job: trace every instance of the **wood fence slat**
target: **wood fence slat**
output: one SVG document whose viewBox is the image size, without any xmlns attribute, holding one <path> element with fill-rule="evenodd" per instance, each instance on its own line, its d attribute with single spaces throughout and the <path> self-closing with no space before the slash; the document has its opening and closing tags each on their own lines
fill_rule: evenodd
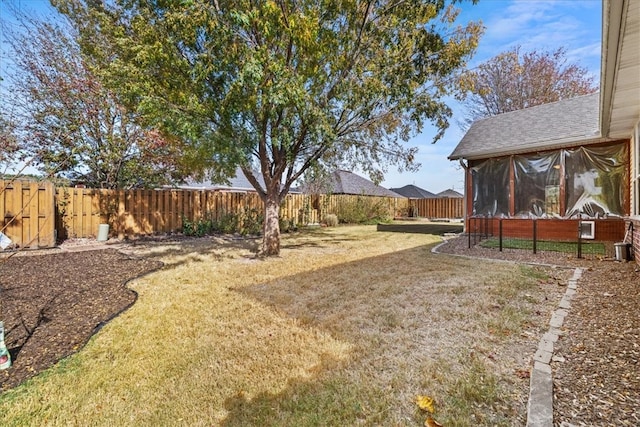
<svg viewBox="0 0 640 427">
<path fill-rule="evenodd" d="M 55 188 L 52 182 L 44 182 L 44 192 L 39 209 L 40 224 L 39 226 L 43 234 L 43 238 L 41 241 L 42 247 L 53 247 L 56 245 L 55 218 L 56 213 L 55 200 Z"/>
<path fill-rule="evenodd" d="M 55 242 L 54 229 L 55 213 L 53 209 L 53 202 L 54 196 L 52 184 L 17 180 L 13 181 L 6 181 L 0 180 L 0 231 L 7 235 L 17 247 L 28 247 L 32 248 L 53 246 Z"/>
<path fill-rule="evenodd" d="M 38 208 L 39 200 L 39 196 L 40 190 L 39 186 L 37 182 L 32 182 L 29 186 L 29 231 L 28 242 L 29 246 L 39 247 L 39 206 Z"/>
<path fill-rule="evenodd" d="M 20 242 L 20 246 L 22 246 L 24 239 L 22 228 L 22 223 L 23 219 L 22 214 L 22 184 L 20 181 L 16 181 L 13 186 L 13 194 L 11 207 L 11 211 L 13 214 L 14 219 L 11 223 L 9 229 L 11 234 L 16 241 Z"/>
<path fill-rule="evenodd" d="M 6 205 L 5 201 L 8 195 L 10 190 L 7 188 L 8 184 L 3 181 L 0 181 L 0 215 L 1 213 L 0 222 L 0 232 L 5 232 L 5 216 L 6 208 L 5 210 Z"/>
</svg>

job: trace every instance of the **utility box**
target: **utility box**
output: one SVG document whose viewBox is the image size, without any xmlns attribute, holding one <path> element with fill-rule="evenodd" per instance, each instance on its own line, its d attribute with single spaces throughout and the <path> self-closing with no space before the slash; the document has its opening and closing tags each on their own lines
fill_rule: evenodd
<svg viewBox="0 0 640 427">
<path fill-rule="evenodd" d="M 97 237 L 97 241 L 107 241 L 108 239 L 109 229 L 109 225 L 107 224 L 99 224 Z"/>
<path fill-rule="evenodd" d="M 615 261 L 631 261 L 631 243 L 620 242 L 618 243 L 614 243 L 615 253 Z"/>
</svg>

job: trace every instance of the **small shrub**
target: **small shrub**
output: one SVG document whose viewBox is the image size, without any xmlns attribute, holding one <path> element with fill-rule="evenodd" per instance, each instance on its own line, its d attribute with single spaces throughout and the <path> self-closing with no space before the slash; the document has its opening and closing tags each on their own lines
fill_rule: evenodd
<svg viewBox="0 0 640 427">
<path fill-rule="evenodd" d="M 183 234 L 186 236 L 191 236 L 202 237 L 210 234 L 214 231 L 213 222 L 208 219 L 201 219 L 193 221 L 183 216 L 182 222 L 183 226 L 182 227 Z"/>
<path fill-rule="evenodd" d="M 257 209 L 254 208 L 250 209 L 245 209 L 242 213 L 241 217 L 241 221 L 239 221 L 239 226 L 237 231 L 242 235 L 259 235 L 262 231 L 264 220 L 264 215 Z"/>
<path fill-rule="evenodd" d="M 338 208 L 338 216 L 341 222 L 351 224 L 371 224 L 379 222 L 385 222 L 389 220 L 389 214 L 388 209 L 384 200 L 377 198 L 365 196 L 359 196 L 354 199 L 343 201 Z"/>
<path fill-rule="evenodd" d="M 213 229 L 221 233 L 228 234 L 234 233 L 238 230 L 239 220 L 238 215 L 233 213 L 229 213 L 222 215 L 220 219 L 213 224 Z"/>
<path fill-rule="evenodd" d="M 324 223 L 329 227 L 336 227 L 338 224 L 338 219 L 337 215 L 333 214 L 327 214 L 324 219 Z"/>
<path fill-rule="evenodd" d="M 282 219 L 282 217 L 279 221 L 279 225 L 281 233 L 286 233 L 291 232 L 296 230 L 296 225 L 293 219 Z"/>
</svg>

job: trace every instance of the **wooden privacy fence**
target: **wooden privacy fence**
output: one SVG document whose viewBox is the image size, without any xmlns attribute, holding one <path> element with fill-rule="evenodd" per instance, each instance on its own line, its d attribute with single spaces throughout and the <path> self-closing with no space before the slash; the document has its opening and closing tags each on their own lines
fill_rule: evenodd
<svg viewBox="0 0 640 427">
<path fill-rule="evenodd" d="M 255 210 L 262 214 L 264 209 L 263 202 L 256 193 L 244 193 L 196 190 L 107 190 L 72 188 L 58 188 L 56 200 L 57 206 L 56 226 L 60 239 L 92 237 L 97 235 L 99 224 L 109 224 L 111 235 L 121 238 L 158 233 L 181 232 L 184 218 L 193 221 L 204 219 L 220 220 L 226 214 L 240 214 L 248 210 Z M 291 221 L 298 225 L 318 223 L 322 216 L 331 213 L 338 213 L 341 206 L 365 198 L 370 202 L 382 204 L 386 208 L 389 217 L 397 216 L 408 209 L 408 199 L 379 197 L 340 195 L 326 195 L 314 196 L 298 194 L 288 194 L 282 204 L 280 215 L 282 219 Z"/>
<path fill-rule="evenodd" d="M 428 199 L 410 199 L 410 216 L 414 216 L 435 219 L 445 219 L 464 218 L 464 198 L 430 198 Z"/>
<path fill-rule="evenodd" d="M 96 236 L 99 224 L 109 224 L 111 234 L 120 238 L 159 233 L 169 233 L 181 231 L 184 219 L 195 221 L 207 219 L 220 220 L 225 214 L 237 214 L 247 210 L 263 211 L 263 204 L 257 193 L 239 193 L 212 191 L 166 189 L 160 190 L 107 190 L 72 188 L 59 188 L 57 192 L 58 220 L 57 226 L 61 238 L 91 237 Z M 283 213 L 291 213 L 293 207 L 288 199 Z"/>
<path fill-rule="evenodd" d="M 12 243 L 20 247 L 54 247 L 56 242 L 55 229 L 55 204 L 54 200 L 55 190 L 53 183 L 49 182 L 15 181 L 0 181 L 0 231 L 10 238 Z"/>
<path fill-rule="evenodd" d="M 111 190 L 76 188 L 55 188 L 51 182 L 12 181 L 0 181 L 0 230 L 5 234 L 19 247 L 55 247 L 56 239 L 96 237 L 100 224 L 109 224 L 110 235 L 122 238 L 149 234 L 178 232 L 182 230 L 184 218 L 194 221 L 204 219 L 219 220 L 229 213 L 238 215 L 248 211 L 263 213 L 263 204 L 257 193 L 169 189 L 155 190 Z M 326 214 L 333 213 L 340 215 L 348 205 L 368 205 L 387 213 L 388 217 L 406 216 L 411 211 L 417 216 L 433 218 L 458 218 L 463 216 L 462 199 L 435 199 L 413 200 L 409 199 L 351 195 L 315 195 L 289 194 L 281 204 L 281 218 L 299 225 L 318 223 Z"/>
</svg>

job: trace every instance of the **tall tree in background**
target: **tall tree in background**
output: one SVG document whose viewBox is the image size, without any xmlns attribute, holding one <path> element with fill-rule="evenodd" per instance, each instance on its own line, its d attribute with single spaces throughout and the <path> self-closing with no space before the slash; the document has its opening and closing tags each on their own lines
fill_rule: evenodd
<svg viewBox="0 0 640 427">
<path fill-rule="evenodd" d="M 521 53 L 519 46 L 498 55 L 465 74 L 462 79 L 463 87 L 470 92 L 464 103 L 467 110 L 463 127 L 467 127 L 474 121 L 481 118 L 592 93 L 598 90 L 593 77 L 589 75 L 589 71 L 577 64 L 568 62 L 565 48 L 559 48 L 552 52 L 540 52 L 536 51 Z"/>
<path fill-rule="evenodd" d="M 17 161 L 17 155 L 19 152 L 19 147 L 15 132 L 15 124 L 9 117 L 5 117 L 5 112 L 0 110 L 0 176 L 6 172 L 6 168 Z"/>
<path fill-rule="evenodd" d="M 7 25 L 6 39 L 14 65 L 10 70 L 8 81 L 11 95 L 5 102 L 5 106 L 11 104 L 15 115 L 13 139 L 33 160 L 33 165 L 47 176 L 60 176 L 81 180 L 90 186 L 102 188 L 125 188 L 163 184 L 171 181 L 174 174 L 179 176 L 179 145 L 169 143 L 157 132 L 139 126 L 136 114 L 130 113 L 119 100 L 117 94 L 103 85 L 92 73 L 76 42 L 74 28 L 52 20 L 48 22 L 41 21 L 14 8 L 13 13 L 18 25 Z"/>
<path fill-rule="evenodd" d="M 53 0 L 54 5 L 72 20 L 82 36 L 82 50 L 96 61 L 103 82 L 118 93 L 153 126 L 182 141 L 211 162 L 210 171 L 215 176 L 230 175 L 239 164 L 265 203 L 263 255 L 280 253 L 279 206 L 293 183 L 312 165 L 342 161 L 357 164 L 377 178 L 388 164 L 413 169 L 416 149 L 402 145 L 429 120 L 437 127 L 436 141 L 447 127 L 451 111 L 441 98 L 456 90 L 454 75 L 461 70 L 475 49 L 482 28 L 473 22 L 463 26 L 456 24 L 457 10 L 442 0 L 421 1 L 369 0 L 271 0 L 252 2 L 245 0 L 184 1 L 140 0 L 91 1 L 85 0 Z M 265 185 L 261 188 L 254 171 L 262 175 Z"/>
</svg>

